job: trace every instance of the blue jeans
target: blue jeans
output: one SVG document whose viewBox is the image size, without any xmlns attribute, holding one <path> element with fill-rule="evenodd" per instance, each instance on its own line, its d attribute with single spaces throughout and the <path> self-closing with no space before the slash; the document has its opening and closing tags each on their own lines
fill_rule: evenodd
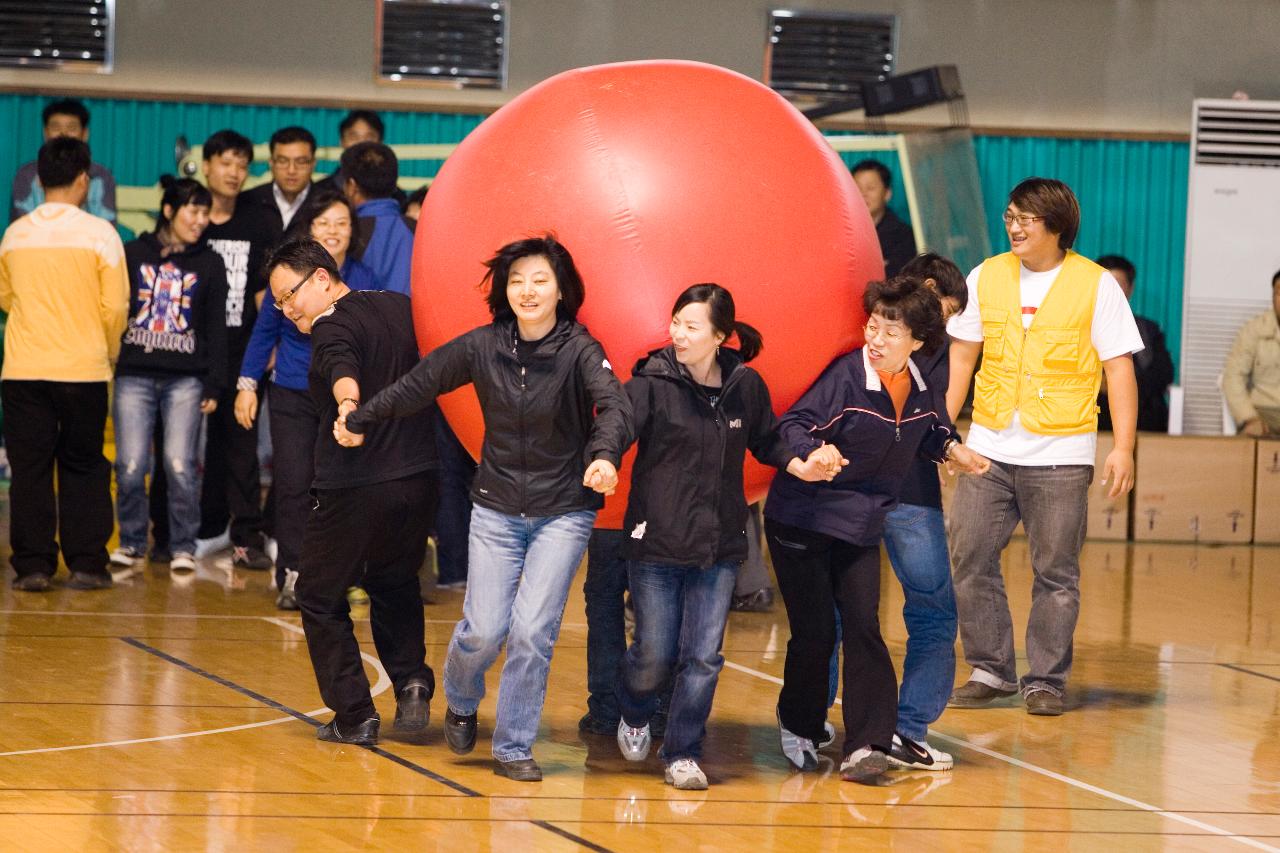
<svg viewBox="0 0 1280 853">
<path fill-rule="evenodd" d="M 634 641 L 622 659 L 617 695 L 622 715 L 629 725 L 645 725 L 659 706 L 659 692 L 675 667 L 675 675 L 667 728 L 660 756 L 666 761 L 699 757 L 718 677 L 724 661 L 720 652 L 736 579 L 737 562 L 722 562 L 705 569 L 679 567 L 632 561 L 628 566 L 629 582 L 636 613 Z"/>
<path fill-rule="evenodd" d="M 469 542 L 468 584 L 463 605 L 463 617 L 453 631 L 444 670 L 444 690 L 449 707 L 458 715 L 474 715 L 485 693 L 485 674 L 506 643 L 506 659 L 500 678 L 492 752 L 499 761 L 529 759 L 540 721 L 550 663 L 572 580 L 582 559 L 596 514 L 592 509 L 545 517 L 524 517 L 502 513 L 476 505 L 472 509 Z"/>
<path fill-rule="evenodd" d="M 956 605 L 947 550 L 947 538 L 941 508 L 901 504 L 887 515 L 884 540 L 891 564 L 904 592 L 903 617 L 908 636 L 898 701 L 898 731 L 905 737 L 918 741 L 924 740 L 929 726 L 942 714 L 954 683 L 957 626 Z"/>
<path fill-rule="evenodd" d="M 145 480 L 152 467 L 152 442 L 157 415 L 164 422 L 163 466 L 167 480 L 171 551 L 194 554 L 196 534 L 200 521 L 197 446 L 202 415 L 200 405 L 203 394 L 203 382 L 197 377 L 159 378 L 123 375 L 115 379 L 113 410 L 116 447 L 117 509 L 121 545 L 145 554 L 149 519 Z"/>
</svg>

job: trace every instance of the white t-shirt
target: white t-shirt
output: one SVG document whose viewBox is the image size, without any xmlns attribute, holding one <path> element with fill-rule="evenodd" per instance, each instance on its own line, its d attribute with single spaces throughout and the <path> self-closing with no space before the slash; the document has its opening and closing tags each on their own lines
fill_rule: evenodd
<svg viewBox="0 0 1280 853">
<path fill-rule="evenodd" d="M 972 450 L 990 458 L 1011 464 L 1035 466 L 1068 465 L 1091 465 L 1095 463 L 1097 436 L 1096 431 L 1077 435 L 1051 436 L 1036 434 L 1024 429 L 1016 410 L 1009 425 L 1004 430 L 994 430 L 974 423 L 965 441 Z M 1100 277 L 1091 328 L 1091 341 L 1101 361 L 1142 350 L 1144 346 L 1130 307 L 1117 281 L 1110 272 L 1104 270 Z M 964 341 L 983 342 L 983 331 L 978 296 L 979 265 L 970 272 L 967 279 L 969 297 L 966 310 L 950 319 L 947 328 L 949 335 Z M 1024 328 L 1029 327 L 1035 314 L 1061 269 L 1061 265 L 1045 272 L 1034 272 L 1020 265 L 1020 286 Z"/>
</svg>

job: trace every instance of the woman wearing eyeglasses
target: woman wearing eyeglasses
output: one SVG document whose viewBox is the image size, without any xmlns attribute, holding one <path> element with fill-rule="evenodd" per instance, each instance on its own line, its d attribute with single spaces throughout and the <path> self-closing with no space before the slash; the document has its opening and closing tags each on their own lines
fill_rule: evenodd
<svg viewBox="0 0 1280 853">
<path fill-rule="evenodd" d="M 304 528 L 311 503 L 309 493 L 314 475 L 314 448 L 320 425 L 319 415 L 308 392 L 308 374 L 311 358 L 311 339 L 286 320 L 274 300 L 267 300 L 258 314 L 236 384 L 235 418 L 244 429 L 251 429 L 259 409 L 258 384 L 270 369 L 270 428 L 273 451 L 274 534 L 278 547 L 276 559 L 277 607 L 283 610 L 298 610 L 295 589 Z M 372 270 L 351 256 L 355 210 L 346 196 L 335 190 L 316 190 L 290 227 L 289 238 L 312 237 L 328 251 L 348 288 L 355 291 L 379 289 Z M 264 559 L 260 565 L 245 565 L 253 569 L 269 568 L 270 562 Z"/>
<path fill-rule="evenodd" d="M 828 683 L 828 662 L 835 645 L 835 610 L 841 614 L 844 663 L 842 779 L 868 784 L 887 769 L 897 713 L 897 678 L 879 628 L 880 545 L 887 513 L 897 504 L 899 490 L 918 455 L 973 473 L 985 472 L 990 462 L 961 445 L 947 416 L 942 389 L 929 387 L 912 355 L 933 352 L 946 341 L 939 297 L 918 278 L 901 276 L 869 285 L 863 299 L 868 318 L 864 346 L 834 361 L 778 424 L 782 440 L 799 459 L 826 466 L 830 482 L 807 482 L 785 471 L 775 478 L 766 505 L 766 534 L 792 631 L 777 710 L 783 753 L 800 770 L 813 770 L 817 764 L 815 744 L 824 739 Z"/>
</svg>

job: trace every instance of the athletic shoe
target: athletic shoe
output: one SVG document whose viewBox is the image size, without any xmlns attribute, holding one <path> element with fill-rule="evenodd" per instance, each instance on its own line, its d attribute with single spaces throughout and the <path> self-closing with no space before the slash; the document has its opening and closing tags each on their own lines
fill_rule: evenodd
<svg viewBox="0 0 1280 853">
<path fill-rule="evenodd" d="M 421 679 L 412 679 L 397 695 L 397 708 L 393 728 L 397 733 L 419 733 L 425 730 L 429 724 L 431 691 L 427 682 Z"/>
<path fill-rule="evenodd" d="M 620 719 L 617 730 L 617 741 L 622 755 L 626 760 L 636 762 L 644 760 L 649 754 L 651 743 L 651 734 L 648 722 L 641 727 L 635 727 L 628 725 L 625 719 Z"/>
<path fill-rule="evenodd" d="M 823 749 L 831 745 L 835 741 L 837 733 L 834 725 L 828 721 L 824 721 L 824 739 L 817 744 L 818 749 Z"/>
<path fill-rule="evenodd" d="M 1025 697 L 1027 712 L 1032 715 L 1041 716 L 1060 716 L 1064 711 L 1062 698 L 1045 689 L 1035 689 L 1028 692 Z"/>
<path fill-rule="evenodd" d="M 954 762 L 952 755 L 933 748 L 925 741 L 915 741 L 895 733 L 892 740 L 891 748 L 888 754 L 888 762 L 891 767 L 898 769 L 912 769 L 936 771 L 952 770 Z"/>
<path fill-rule="evenodd" d="M 994 700 L 1014 695 L 1017 690 L 1005 690 L 974 680 L 970 680 L 960 687 L 953 690 L 948 702 L 948 707 L 961 708 L 976 708 L 985 706 Z"/>
<path fill-rule="evenodd" d="M 130 547 L 120 546 L 113 550 L 109 557 L 110 564 L 124 568 L 130 568 L 134 566 L 137 561 L 144 559 L 144 555 L 142 552 Z"/>
<path fill-rule="evenodd" d="M 176 552 L 170 562 L 170 571 L 183 573 L 192 572 L 196 570 L 195 558 L 192 554 L 181 552 Z"/>
<path fill-rule="evenodd" d="M 100 572 L 72 572 L 70 578 L 66 584 L 68 588 L 76 590 L 98 590 L 111 588 L 114 582 L 110 574 L 105 571 Z"/>
<path fill-rule="evenodd" d="M 377 744 L 380 722 L 380 718 L 376 715 L 355 726 L 344 730 L 340 730 L 336 717 L 328 723 L 318 728 L 316 736 L 321 741 L 340 743 L 367 747 L 371 747 Z"/>
<path fill-rule="evenodd" d="M 299 575 L 298 571 L 290 569 L 284 569 L 285 578 L 283 587 L 279 591 L 276 601 L 276 609 L 287 611 L 296 611 L 300 609 L 297 601 L 296 590 L 296 583 Z"/>
<path fill-rule="evenodd" d="M 849 755 L 841 765 L 840 771 L 842 780 L 868 784 L 872 784 L 877 777 L 888 769 L 888 761 L 885 753 L 870 747 L 862 747 Z"/>
<path fill-rule="evenodd" d="M 50 576 L 39 572 L 33 573 L 19 576 L 14 579 L 11 585 L 14 590 L 32 592 L 43 592 L 51 590 Z"/>
<path fill-rule="evenodd" d="M 780 713 L 776 711 L 780 735 L 781 748 L 784 755 L 796 768 L 802 771 L 813 771 L 818 767 L 816 749 L 813 741 L 790 732 L 781 722 Z"/>
<path fill-rule="evenodd" d="M 270 557 L 257 548 L 250 546 L 233 546 L 233 552 L 232 565 L 236 568 L 259 571 L 270 570 L 274 565 Z"/>
<path fill-rule="evenodd" d="M 362 587 L 354 586 L 347 589 L 347 599 L 350 606 L 355 607 L 368 606 L 370 602 L 367 592 Z"/>
<path fill-rule="evenodd" d="M 708 786 L 708 779 L 694 759 L 683 758 L 678 759 L 667 765 L 664 776 L 665 782 L 680 790 L 706 790 Z"/>
<path fill-rule="evenodd" d="M 456 754 L 466 754 L 471 752 L 475 746 L 477 731 L 477 715 L 473 713 L 469 715 L 458 715 L 450 708 L 446 708 L 444 727 L 445 740 L 450 749 Z"/>
</svg>

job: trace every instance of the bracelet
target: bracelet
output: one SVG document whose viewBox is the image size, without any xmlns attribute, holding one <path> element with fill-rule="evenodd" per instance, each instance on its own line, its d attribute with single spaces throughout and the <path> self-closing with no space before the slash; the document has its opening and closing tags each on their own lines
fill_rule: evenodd
<svg viewBox="0 0 1280 853">
<path fill-rule="evenodd" d="M 955 446 L 961 443 L 959 439 L 953 437 L 945 440 L 942 450 L 943 459 L 949 459 L 952 451 Z"/>
<path fill-rule="evenodd" d="M 339 402 L 339 406 L 346 402 L 352 402 L 358 407 L 361 402 L 357 399 L 349 397 L 344 397 Z"/>
</svg>

